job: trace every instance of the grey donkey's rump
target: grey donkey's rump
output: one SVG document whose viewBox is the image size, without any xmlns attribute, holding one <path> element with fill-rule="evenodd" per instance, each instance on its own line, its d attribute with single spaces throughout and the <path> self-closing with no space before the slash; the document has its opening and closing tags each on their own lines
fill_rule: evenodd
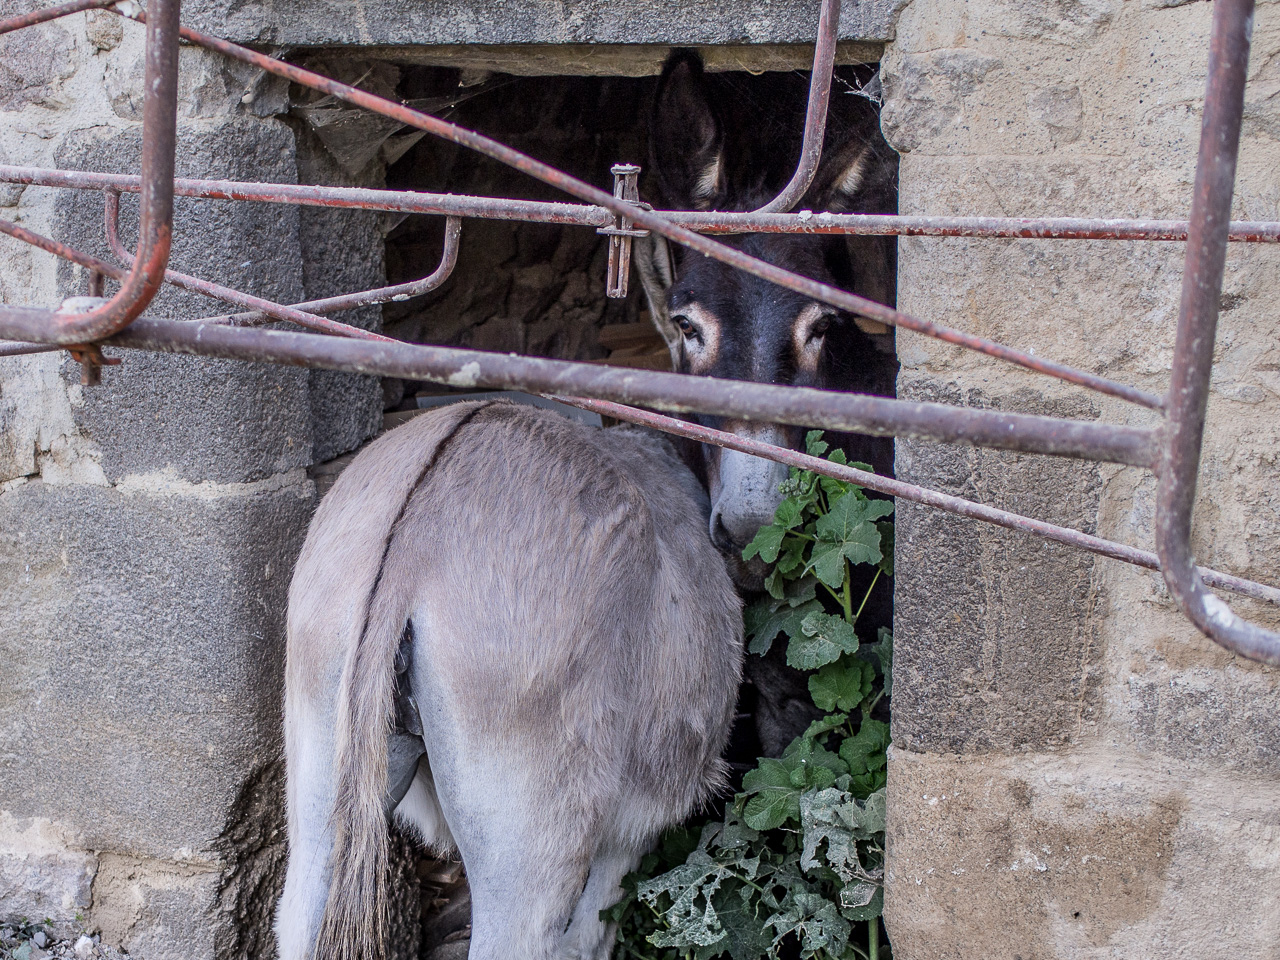
<svg viewBox="0 0 1280 960">
<path fill-rule="evenodd" d="M 683 818 L 722 781 L 720 753 L 727 735 L 741 671 L 740 603 L 707 532 L 707 496 L 665 441 L 631 429 L 594 430 L 545 411 L 501 403 L 470 403 L 421 416 L 370 445 L 344 471 L 313 519 L 290 589 L 285 705 L 290 864 L 276 924 L 282 960 L 383 956 L 388 808 L 432 847 L 460 851 L 473 893 L 471 960 L 606 959 L 612 936 L 598 916 L 619 894 L 619 882 L 663 829 Z"/>
</svg>

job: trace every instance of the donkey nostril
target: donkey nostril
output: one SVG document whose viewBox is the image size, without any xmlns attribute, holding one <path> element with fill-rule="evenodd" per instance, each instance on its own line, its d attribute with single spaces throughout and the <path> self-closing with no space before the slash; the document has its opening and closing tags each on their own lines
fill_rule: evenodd
<svg viewBox="0 0 1280 960">
<path fill-rule="evenodd" d="M 710 523 L 710 533 L 713 544 L 717 549 L 727 552 L 735 546 L 733 539 L 725 525 L 719 511 L 713 513 Z"/>
</svg>

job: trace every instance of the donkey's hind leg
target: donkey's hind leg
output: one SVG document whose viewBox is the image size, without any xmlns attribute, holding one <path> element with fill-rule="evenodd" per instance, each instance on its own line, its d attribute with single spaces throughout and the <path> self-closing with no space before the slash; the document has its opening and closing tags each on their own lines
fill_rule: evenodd
<svg viewBox="0 0 1280 960">
<path fill-rule="evenodd" d="M 472 902 L 472 933 L 468 960 L 551 960 L 559 956 L 560 944 L 586 880 L 594 850 L 594 823 L 563 794 L 570 779 L 552 760 L 530 746 L 528 731 L 480 732 L 458 721 L 459 697 L 424 664 L 419 667 L 415 687 L 429 749 L 430 769 L 443 815 L 466 867 Z"/>
<path fill-rule="evenodd" d="M 285 888 L 276 912 L 275 928 L 280 960 L 309 960 L 313 952 L 328 896 L 331 875 L 329 861 L 334 841 L 332 818 L 335 792 L 333 762 L 335 741 L 333 710 L 315 710 L 289 702 L 286 711 L 286 733 L 289 854 Z"/>
<path fill-rule="evenodd" d="M 641 854 L 632 850 L 615 847 L 600 849 L 592 863 L 589 876 L 562 942 L 561 955 L 566 960 L 608 960 L 611 954 L 616 930 L 616 924 L 608 924 L 600 919 L 600 912 L 610 907 L 620 899 L 622 894 L 621 880 L 638 865 Z"/>
</svg>

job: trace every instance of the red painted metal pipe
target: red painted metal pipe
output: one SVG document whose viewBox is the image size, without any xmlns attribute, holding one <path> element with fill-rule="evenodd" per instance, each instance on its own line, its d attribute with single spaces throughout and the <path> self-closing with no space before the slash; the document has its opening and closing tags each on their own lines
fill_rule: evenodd
<svg viewBox="0 0 1280 960">
<path fill-rule="evenodd" d="M 1247 622 L 1206 589 L 1195 563 L 1190 540 L 1226 252 L 1226 232 L 1232 200 L 1242 120 L 1246 72 L 1254 7 L 1254 0 L 1215 0 L 1213 11 L 1208 83 L 1193 196 L 1192 211 L 1157 496 L 1156 540 L 1161 567 L 1170 592 L 1187 617 L 1205 634 L 1224 647 L 1247 658 L 1280 667 L 1280 634 Z"/>
<path fill-rule="evenodd" d="M 0 306 L 0 333 L 16 338 L 67 344 L 85 343 L 105 337 L 127 326 L 152 300 L 163 281 L 171 244 L 174 158 L 176 139 L 176 112 L 179 0 L 152 0 L 152 13 L 147 19 L 144 85 L 140 236 L 135 265 L 113 298 L 87 313 L 22 310 Z"/>
<path fill-rule="evenodd" d="M 87 10 L 103 8 L 113 5 L 119 0 L 72 0 L 70 2 L 17 16 L 0 22 L 0 35 L 33 26 Z"/>
<path fill-rule="evenodd" d="M 1032 218 L 813 213 L 809 212 L 768 214 L 745 212 L 655 211 L 675 225 L 709 235 L 737 233 L 951 237 L 1007 239 L 1186 241 L 1188 220 L 1049 217 Z M 179 178 L 175 182 L 175 196 L 260 202 L 569 225 L 597 228 L 610 225 L 615 217 L 607 209 L 592 205 L 378 189 Z M 0 182 L 62 188 L 138 192 L 139 176 L 0 165 Z M 1229 225 L 1228 238 L 1231 242 L 1280 243 L 1280 221 L 1235 221 Z"/>
<path fill-rule="evenodd" d="M 839 0 L 822 0 L 810 84 L 800 158 L 795 172 L 787 184 L 777 196 L 754 212 L 761 213 L 784 213 L 792 209 L 801 199 L 813 181 L 821 159 L 831 90 L 841 6 Z"/>
</svg>

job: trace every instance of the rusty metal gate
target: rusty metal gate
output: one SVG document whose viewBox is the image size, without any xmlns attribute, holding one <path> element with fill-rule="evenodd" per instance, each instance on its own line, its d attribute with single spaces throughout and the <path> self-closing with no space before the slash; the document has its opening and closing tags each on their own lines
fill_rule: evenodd
<svg viewBox="0 0 1280 960">
<path fill-rule="evenodd" d="M 90 9 L 105 9 L 147 25 L 142 175 L 132 176 L 0 166 L 0 182 L 103 192 L 107 241 L 123 266 L 107 263 L 2 219 L 0 231 L 89 269 L 91 301 L 75 298 L 54 309 L 0 305 L 0 356 L 67 348 L 82 365 L 84 382 L 94 383 L 103 363 L 102 345 L 338 370 L 464 386 L 516 389 L 543 394 L 599 413 L 848 480 L 880 492 L 1070 545 L 1160 572 L 1181 610 L 1203 634 L 1244 657 L 1280 666 L 1280 635 L 1239 618 L 1208 586 L 1280 604 L 1280 589 L 1195 565 L 1190 536 L 1227 242 L 1280 242 L 1280 223 L 1230 223 L 1254 0 L 1215 0 L 1205 106 L 1190 221 L 984 218 L 788 213 L 811 183 L 821 153 L 836 45 L 840 0 L 822 0 L 800 164 L 787 187 L 765 207 L 746 213 L 656 211 L 637 200 L 635 167 L 615 166 L 615 191 L 609 194 L 480 134 L 255 51 L 179 26 L 179 0 L 152 0 L 145 14 L 134 0 L 76 0 L 0 23 L 0 34 Z M 952 343 L 1158 412 L 1162 422 L 1149 428 L 974 409 L 804 388 L 750 383 L 401 342 L 326 318 L 324 313 L 421 295 L 440 285 L 454 267 L 464 217 L 588 226 L 609 237 L 609 294 L 625 296 L 632 238 L 651 232 L 836 308 Z M 812 233 L 909 236 L 1186 241 L 1186 257 L 1171 382 L 1164 397 L 911 315 L 779 268 L 711 239 L 710 234 L 749 232 Z M 555 203 L 371 189 L 174 179 L 178 44 L 181 39 L 484 154 L 562 190 L 582 203 Z M 673 413 L 696 412 L 881 436 L 906 436 L 1138 466 L 1158 475 L 1155 553 L 629 406 L 636 404 Z M 286 306 L 168 269 L 174 196 L 439 215 L 446 218 L 444 251 L 439 268 L 419 281 Z M 242 307 L 250 312 L 191 321 L 162 321 L 139 316 L 165 282 Z M 121 192 L 141 194 L 138 248 L 131 255 L 118 239 L 117 222 Z M 313 333 L 253 329 L 274 320 L 290 321 Z M 102 299 L 104 277 L 120 283 L 116 295 Z"/>
</svg>

